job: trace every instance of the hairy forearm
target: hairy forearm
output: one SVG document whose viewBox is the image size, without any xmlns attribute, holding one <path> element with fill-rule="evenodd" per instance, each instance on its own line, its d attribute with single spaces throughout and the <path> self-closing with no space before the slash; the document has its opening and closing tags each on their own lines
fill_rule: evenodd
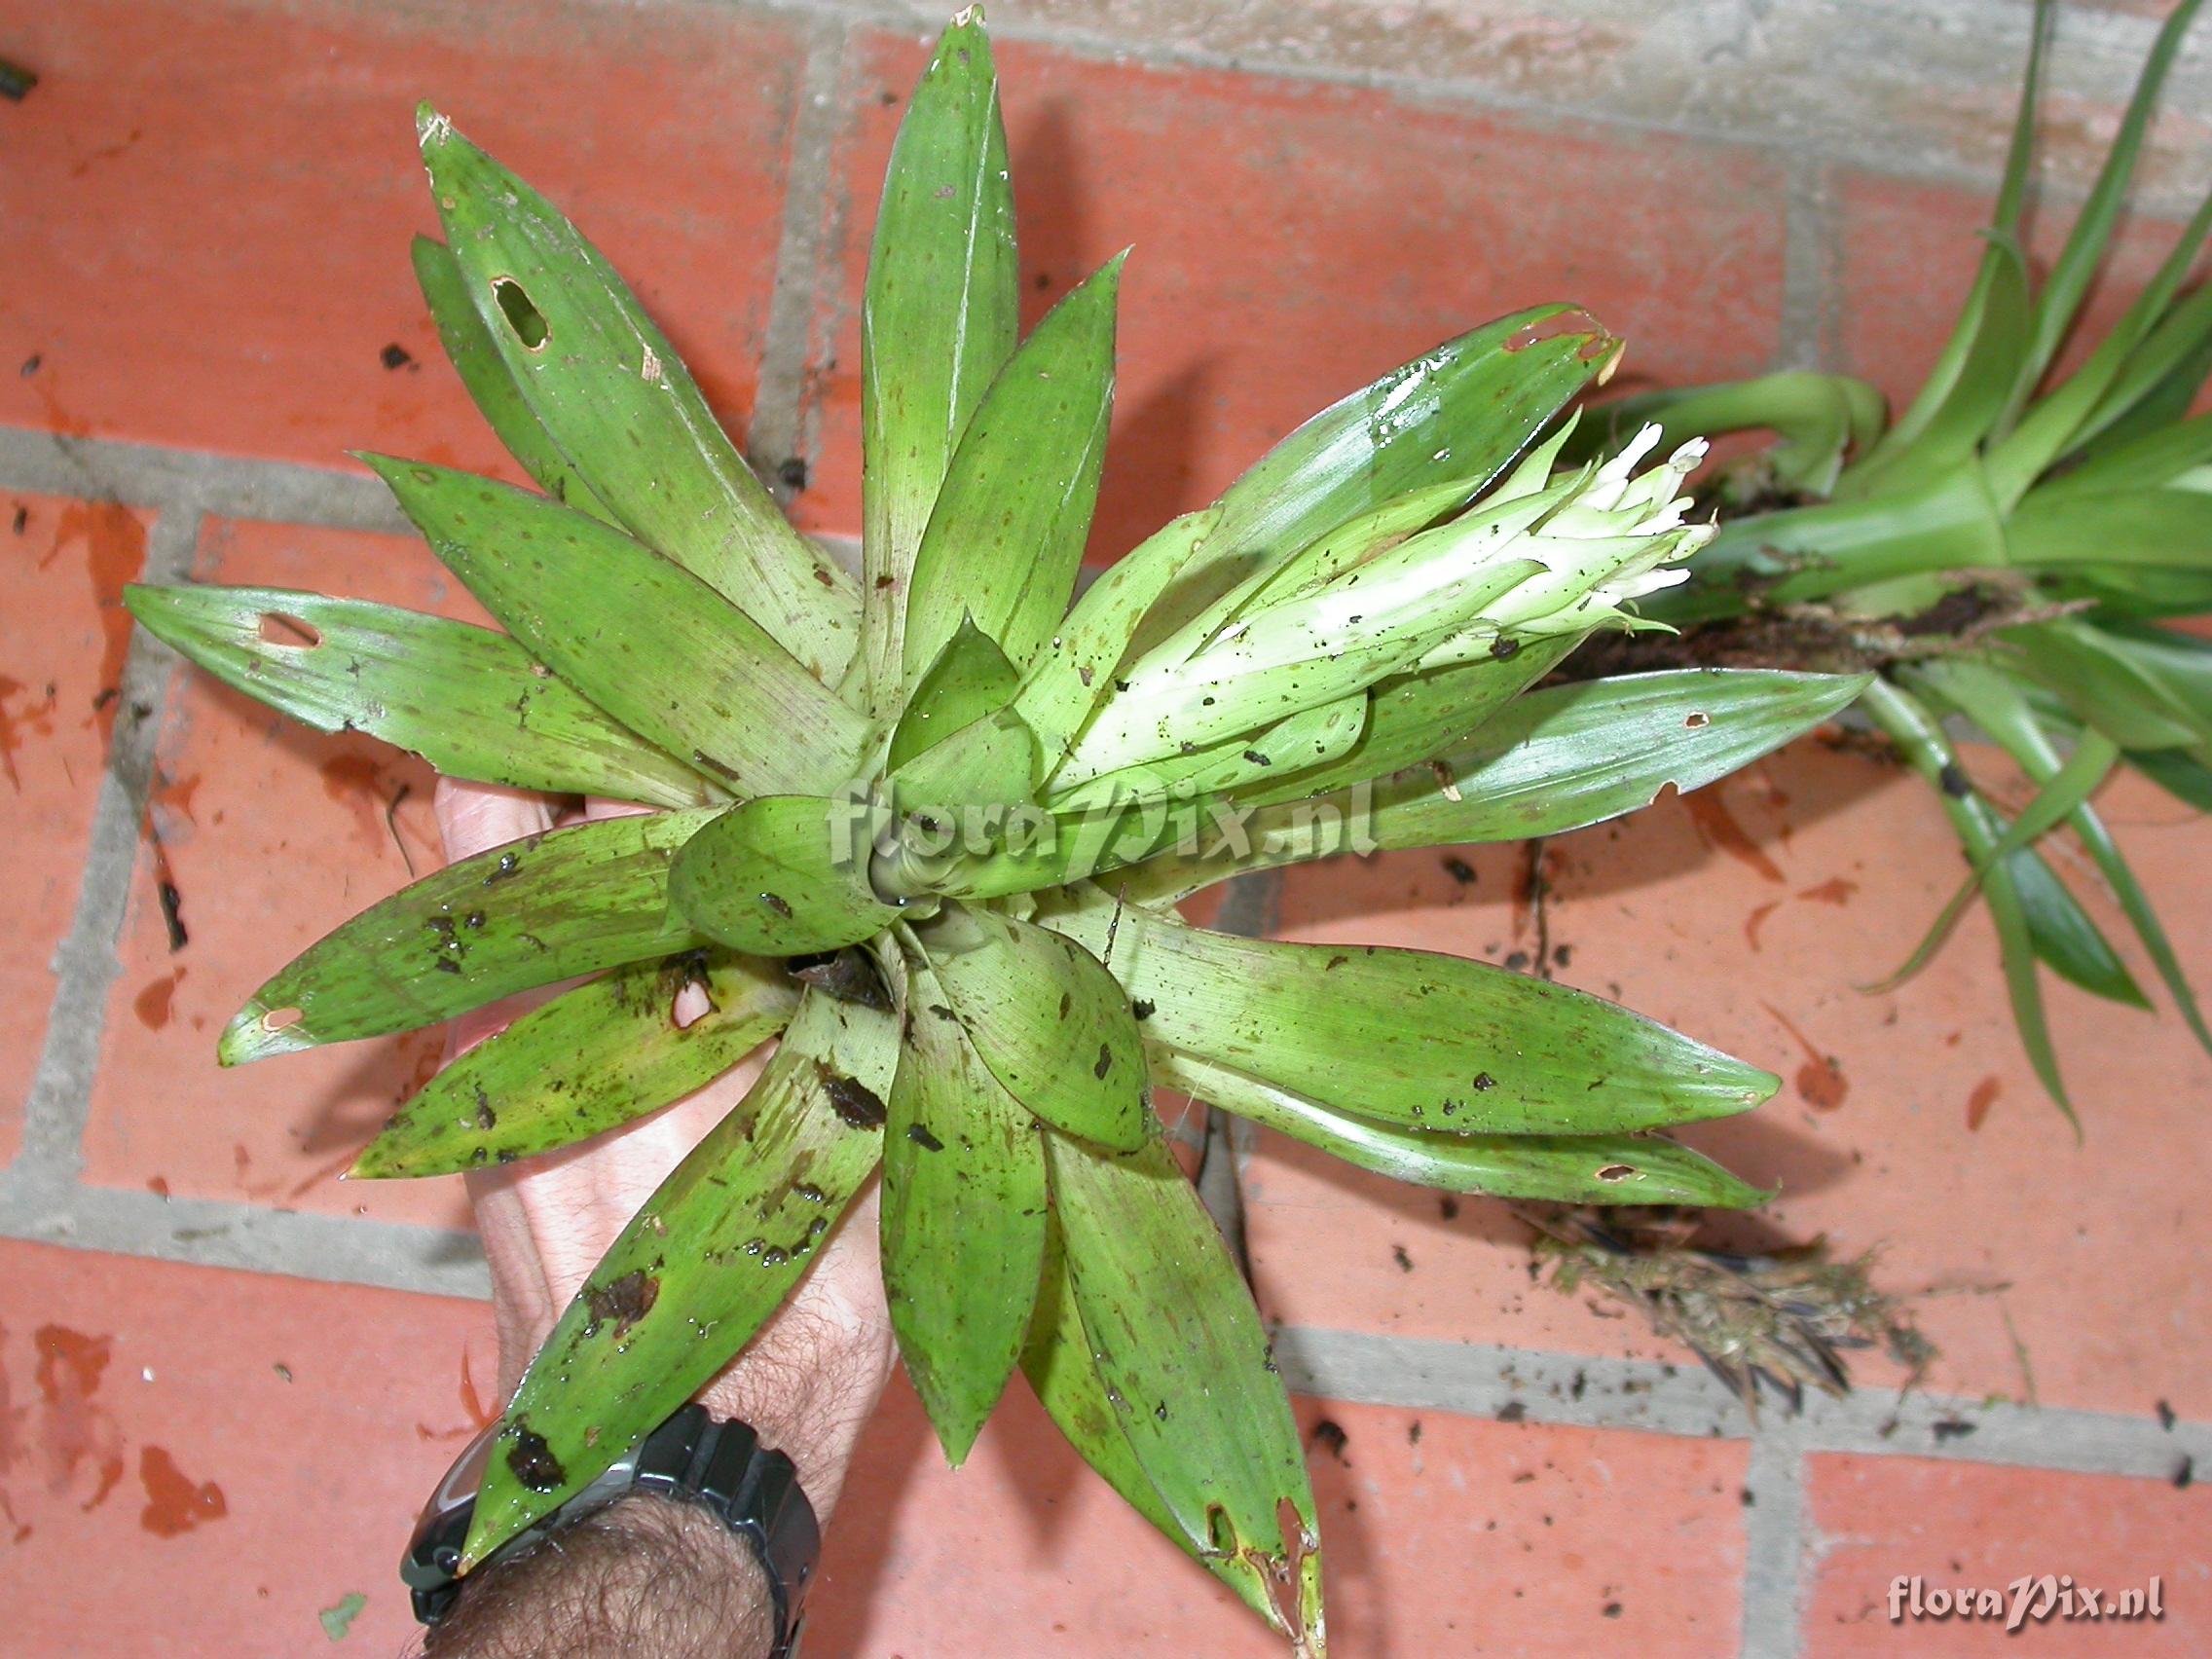
<svg viewBox="0 0 2212 1659">
<path fill-rule="evenodd" d="M 635 1494 L 562 1530 L 524 1556 L 473 1572 L 452 1613 L 429 1633 L 423 1651 L 426 1659 L 767 1659 L 774 1641 L 773 1615 L 767 1583 L 751 1545 L 703 1509 Z"/>
</svg>

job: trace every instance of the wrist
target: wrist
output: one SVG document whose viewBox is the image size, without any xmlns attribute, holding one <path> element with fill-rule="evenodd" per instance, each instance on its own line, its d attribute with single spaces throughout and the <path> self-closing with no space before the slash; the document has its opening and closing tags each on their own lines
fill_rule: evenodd
<svg viewBox="0 0 2212 1659">
<path fill-rule="evenodd" d="M 766 1658 L 775 1642 L 773 1604 L 766 1576 L 751 1544 L 701 1508 L 635 1492 L 572 1525 L 533 1550 L 470 1573 L 450 1615 L 426 1634 L 424 1659 L 499 1659 L 553 1649 L 577 1659 L 648 1652 L 660 1659 Z"/>
</svg>

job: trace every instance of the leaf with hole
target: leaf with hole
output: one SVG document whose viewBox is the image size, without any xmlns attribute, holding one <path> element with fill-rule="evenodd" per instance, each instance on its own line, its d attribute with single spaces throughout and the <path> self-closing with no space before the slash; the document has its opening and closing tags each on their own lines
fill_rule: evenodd
<svg viewBox="0 0 2212 1659">
<path fill-rule="evenodd" d="M 453 1061 L 403 1106 L 349 1171 L 353 1177 L 389 1178 L 448 1173 L 527 1157 L 572 1144 L 635 1120 L 705 1088 L 791 1022 L 800 988 L 775 965 L 718 951 L 701 951 L 616 969 L 525 1014 Z"/>
<path fill-rule="evenodd" d="M 529 837 L 454 864 L 363 911 L 313 945 L 262 986 L 223 1031 L 217 1055 L 228 1066 L 323 1044 L 418 1028 L 480 1008 L 515 993 L 624 964 L 668 956 L 708 942 L 668 908 L 668 868 L 674 851 L 714 815 L 711 808 L 597 820 Z"/>
<path fill-rule="evenodd" d="M 859 605 L 854 582 L 830 557 L 791 529 L 719 424 L 672 346 L 598 250 L 553 205 L 425 106 L 417 116 L 421 148 L 450 247 L 467 282 L 468 294 L 526 400 L 556 447 L 595 495 L 634 535 L 706 582 L 824 680 L 834 681 L 857 645 Z"/>
<path fill-rule="evenodd" d="M 511 639 L 472 625 L 371 604 L 276 589 L 133 585 L 124 589 L 125 606 L 151 633 L 233 687 L 322 732 L 361 731 L 420 756 L 444 775 L 517 789 L 592 795 L 659 806 L 694 806 L 726 797 L 722 787 L 644 741 L 535 662 Z"/>
</svg>

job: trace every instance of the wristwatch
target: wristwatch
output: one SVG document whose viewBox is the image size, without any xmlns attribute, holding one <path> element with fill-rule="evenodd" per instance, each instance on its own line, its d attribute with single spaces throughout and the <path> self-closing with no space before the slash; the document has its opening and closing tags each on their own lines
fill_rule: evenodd
<svg viewBox="0 0 2212 1659">
<path fill-rule="evenodd" d="M 756 1431 L 742 1421 L 717 1419 L 695 1402 L 682 1408 L 567 1502 L 493 1553 L 482 1567 L 512 1557 L 635 1490 L 704 1506 L 751 1542 L 768 1582 L 776 1638 L 771 1659 L 796 1659 L 802 1598 L 819 1554 L 819 1525 L 789 1456 L 760 1445 Z M 472 1442 L 444 1476 L 421 1514 L 400 1569 L 419 1622 L 433 1626 L 445 1616 L 461 1593 L 460 1562 L 483 1473 L 503 1425 L 495 1422 Z"/>
</svg>

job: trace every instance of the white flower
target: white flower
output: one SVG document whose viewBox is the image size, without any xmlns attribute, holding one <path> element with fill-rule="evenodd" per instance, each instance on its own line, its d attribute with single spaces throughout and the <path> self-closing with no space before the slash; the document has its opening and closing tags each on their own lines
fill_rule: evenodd
<svg viewBox="0 0 2212 1659">
<path fill-rule="evenodd" d="M 1682 522 L 1691 503 L 1680 488 L 1707 453 L 1703 439 L 1684 443 L 1662 464 L 1636 471 L 1662 434 L 1650 424 L 1605 464 L 1555 477 L 1551 470 L 1572 424 L 1528 456 L 1503 483 L 1446 524 L 1379 548 L 1300 585 L 1287 579 L 1258 591 L 1253 609 L 1179 637 L 1128 666 L 1054 778 L 1059 788 L 1236 735 L 1361 691 L 1387 675 L 1472 659 L 1494 649 L 1501 637 L 1525 640 L 1637 622 L 1620 608 L 1686 578 L 1678 563 L 1711 537 L 1714 527 Z"/>
</svg>

